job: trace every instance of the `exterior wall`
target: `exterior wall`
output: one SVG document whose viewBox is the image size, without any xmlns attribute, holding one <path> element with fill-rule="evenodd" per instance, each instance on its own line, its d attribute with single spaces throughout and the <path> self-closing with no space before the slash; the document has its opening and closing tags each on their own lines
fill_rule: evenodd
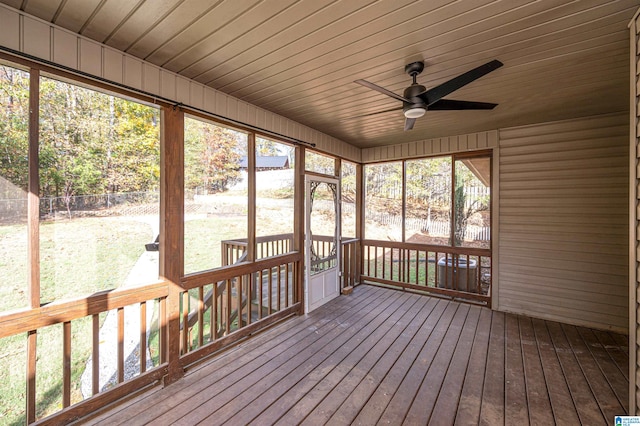
<svg viewBox="0 0 640 426">
<path fill-rule="evenodd" d="M 628 122 L 625 113 L 504 129 L 499 134 L 499 237 L 500 260 L 497 272 L 500 284 L 497 291 L 498 309 L 557 321 L 626 333 L 628 329 L 628 147 Z"/>
<path fill-rule="evenodd" d="M 630 155 L 629 167 L 630 171 L 629 188 L 629 213 L 630 217 L 629 232 L 629 358 L 629 414 L 636 415 L 640 404 L 640 391 L 638 378 L 640 374 L 640 364 L 638 363 L 640 352 L 638 333 L 640 332 L 640 307 L 638 303 L 640 287 L 640 276 L 638 272 L 640 267 L 640 255 L 638 251 L 640 235 L 640 225 L 638 209 L 638 199 L 640 192 L 640 184 L 638 167 L 640 163 L 640 140 L 639 136 L 640 110 L 638 103 L 640 99 L 640 68 L 639 64 L 640 58 L 639 46 L 640 38 L 640 9 L 629 24 L 630 32 L 630 115 L 629 125 L 630 135 L 629 151 Z"/>
<path fill-rule="evenodd" d="M 498 131 L 491 131 L 455 136 L 424 140 L 395 145 L 370 148 L 366 148 L 362 150 L 362 162 L 366 163 L 414 158 L 458 152 L 478 150 L 498 147 Z"/>
<path fill-rule="evenodd" d="M 360 149 L 296 122 L 243 101 L 116 50 L 60 28 L 47 22 L 12 9 L 0 4 L 0 45 L 42 59 L 159 96 L 224 117 L 304 141 L 317 144 L 315 149 L 356 162 L 360 162 Z"/>
</svg>

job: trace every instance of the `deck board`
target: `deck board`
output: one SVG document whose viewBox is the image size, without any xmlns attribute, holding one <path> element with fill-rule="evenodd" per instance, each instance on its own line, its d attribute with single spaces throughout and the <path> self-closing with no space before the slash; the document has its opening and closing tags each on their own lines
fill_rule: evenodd
<svg viewBox="0 0 640 426">
<path fill-rule="evenodd" d="M 293 318 L 189 369 L 184 378 L 165 388 L 158 387 L 78 423 L 110 425 L 281 424 L 479 424 L 609 424 L 614 415 L 625 414 L 628 393 L 626 336 L 493 311 L 486 308 L 415 294 L 362 285 L 355 288 L 352 295 L 340 297 L 310 314 Z"/>
<path fill-rule="evenodd" d="M 455 425 L 479 424 L 481 406 L 487 361 L 487 357 L 491 325 L 491 311 L 487 309 L 482 309 L 480 315 L 467 368 L 455 418 Z"/>
<path fill-rule="evenodd" d="M 533 323 L 535 338 L 538 343 L 540 358 L 555 423 L 562 421 L 568 424 L 580 424 L 580 420 L 577 413 L 575 404 L 573 400 L 568 386 L 564 377 L 562 368 L 545 322 L 534 318 Z"/>
</svg>

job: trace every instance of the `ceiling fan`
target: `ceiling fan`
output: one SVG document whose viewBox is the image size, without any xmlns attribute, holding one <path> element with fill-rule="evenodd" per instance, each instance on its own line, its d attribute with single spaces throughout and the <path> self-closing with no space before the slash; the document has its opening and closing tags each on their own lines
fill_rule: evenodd
<svg viewBox="0 0 640 426">
<path fill-rule="evenodd" d="M 405 66 L 405 72 L 411 76 L 413 80 L 412 85 L 406 88 L 402 96 L 370 82 L 360 79 L 354 81 L 359 84 L 403 102 L 403 110 L 405 117 L 404 131 L 412 129 L 417 118 L 421 117 L 429 110 L 491 110 L 498 104 L 479 102 L 454 100 L 442 98 L 453 92 L 502 66 L 501 61 L 493 60 L 485 64 L 471 70 L 433 88 L 428 90 L 423 86 L 417 83 L 417 77 L 424 69 L 424 63 L 420 61 L 411 63 Z M 383 111 L 365 115 L 371 115 L 397 110 L 401 108 L 395 108 Z"/>
</svg>

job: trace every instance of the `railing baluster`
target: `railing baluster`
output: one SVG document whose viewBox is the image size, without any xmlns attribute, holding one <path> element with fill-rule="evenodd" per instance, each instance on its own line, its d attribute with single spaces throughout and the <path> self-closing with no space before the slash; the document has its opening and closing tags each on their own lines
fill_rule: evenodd
<svg viewBox="0 0 640 426">
<path fill-rule="evenodd" d="M 140 342 L 139 340 L 140 347 L 140 373 L 142 374 L 146 371 L 147 355 L 147 341 L 146 337 L 147 331 L 147 302 L 140 302 Z"/>
<path fill-rule="evenodd" d="M 252 322 L 252 294 L 251 275 L 244 275 L 243 277 L 243 281 L 245 284 L 246 289 L 247 311 L 246 316 L 247 314 L 247 323 L 249 326 Z"/>
<path fill-rule="evenodd" d="M 197 319 L 198 325 L 198 347 L 202 347 L 204 343 L 204 287 L 200 286 L 198 289 L 198 321 Z"/>
<path fill-rule="evenodd" d="M 211 312 L 211 341 L 218 339 L 218 330 L 219 326 L 218 319 L 219 312 L 218 305 L 218 283 L 213 283 L 213 289 L 212 287 L 213 294 Z"/>
<path fill-rule="evenodd" d="M 230 333 L 231 329 L 231 304 L 232 300 L 231 293 L 231 280 L 226 278 L 225 282 L 226 300 L 225 299 L 226 304 L 225 315 L 225 330 L 227 336 Z"/>
<path fill-rule="evenodd" d="M 167 316 L 167 297 L 160 298 L 159 308 L 158 327 L 160 336 L 159 341 L 159 345 L 160 363 L 165 364 L 167 361 L 167 350 L 168 346 L 167 337 L 167 324 L 166 320 Z"/>
<path fill-rule="evenodd" d="M 278 293 L 277 302 L 277 306 L 276 308 L 278 312 L 281 310 L 282 289 L 282 272 L 281 265 L 277 265 L 277 295 Z"/>
<path fill-rule="evenodd" d="M 63 408 L 69 407 L 71 404 L 71 321 L 63 322 Z"/>
<path fill-rule="evenodd" d="M 37 357 L 36 358 L 37 345 L 37 330 L 28 331 L 27 340 L 27 390 L 26 388 L 27 406 L 26 411 L 27 423 L 33 423 L 36 419 L 36 363 Z"/>
<path fill-rule="evenodd" d="M 118 341 L 117 356 L 117 379 L 118 383 L 122 383 L 124 380 L 124 307 L 117 308 L 117 337 Z"/>
<path fill-rule="evenodd" d="M 267 285 L 268 293 L 268 315 L 272 315 L 272 295 L 273 291 L 272 286 L 273 282 L 272 271 L 274 269 L 270 268 L 268 270 L 268 287 Z"/>
<path fill-rule="evenodd" d="M 285 266 L 285 308 L 289 307 L 289 265 L 288 262 Z"/>
<path fill-rule="evenodd" d="M 188 324 L 189 302 L 189 295 L 188 290 L 182 293 L 182 337 L 181 341 L 182 345 L 182 349 L 181 353 L 186 354 L 189 350 L 189 328 Z"/>
<path fill-rule="evenodd" d="M 259 296 L 258 305 L 258 319 L 262 319 L 262 314 L 263 314 L 262 310 L 263 296 L 263 271 L 259 271 L 258 278 L 258 298 Z"/>
<path fill-rule="evenodd" d="M 235 279 L 236 287 L 237 313 L 237 317 L 238 329 L 242 328 L 242 294 L 243 296 L 242 289 L 242 282 L 241 277 L 236 277 Z"/>
<path fill-rule="evenodd" d="M 92 317 L 92 395 L 98 394 L 99 390 L 99 337 L 100 327 L 99 314 L 93 314 Z"/>
</svg>

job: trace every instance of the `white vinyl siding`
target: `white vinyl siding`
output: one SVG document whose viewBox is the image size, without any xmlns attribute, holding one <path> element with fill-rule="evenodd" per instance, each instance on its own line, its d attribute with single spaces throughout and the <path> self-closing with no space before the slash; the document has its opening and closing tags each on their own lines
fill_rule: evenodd
<svg viewBox="0 0 640 426">
<path fill-rule="evenodd" d="M 499 232 L 498 301 L 500 310 L 563 322 L 626 333 L 628 329 L 628 147 L 627 115 L 617 114 L 504 129 L 499 130 Z"/>
</svg>

